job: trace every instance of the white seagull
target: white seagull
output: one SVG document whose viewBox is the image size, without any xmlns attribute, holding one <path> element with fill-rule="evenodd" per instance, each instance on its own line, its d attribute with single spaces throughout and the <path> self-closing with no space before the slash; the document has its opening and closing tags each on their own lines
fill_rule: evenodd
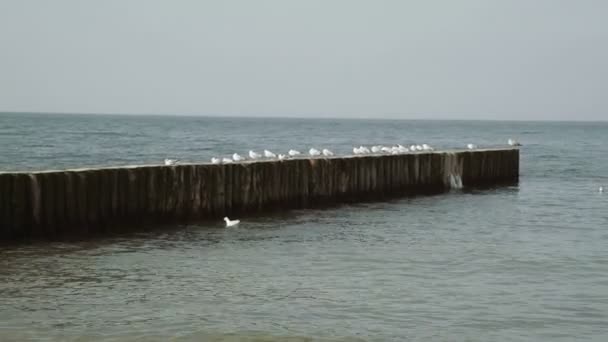
<svg viewBox="0 0 608 342">
<path fill-rule="evenodd" d="M 255 152 L 250 150 L 249 153 L 249 157 L 254 160 L 257 159 L 258 159 L 262 156 L 261 155 Z"/>
<path fill-rule="evenodd" d="M 371 153 L 370 149 L 364 146 L 360 146 L 359 151 L 360 149 L 361 154 L 367 154 Z"/>
<path fill-rule="evenodd" d="M 175 165 L 177 164 L 178 160 L 172 159 L 165 159 L 164 161 L 164 165 L 168 166 Z"/>
<path fill-rule="evenodd" d="M 371 150 L 372 152 L 373 153 L 377 153 L 381 152 L 382 148 L 382 146 L 381 146 L 375 145 L 377 146 L 372 146 Z"/>
<path fill-rule="evenodd" d="M 477 145 L 470 143 L 466 145 L 467 149 L 472 150 L 477 149 Z"/>
<path fill-rule="evenodd" d="M 323 149 L 322 152 L 323 155 L 328 157 L 333 156 L 334 156 L 334 153 L 331 151 L 327 149 Z"/>
<path fill-rule="evenodd" d="M 288 151 L 288 155 L 293 157 L 297 156 L 301 154 L 300 152 L 296 150 L 291 149 Z"/>
<path fill-rule="evenodd" d="M 214 164 L 220 164 L 221 160 L 220 159 L 216 157 L 212 157 L 211 159 L 211 163 Z"/>
<path fill-rule="evenodd" d="M 354 147 L 353 149 L 353 153 L 356 155 L 361 154 L 361 152 L 359 148 L 358 147 Z"/>
<path fill-rule="evenodd" d="M 417 151 L 422 151 L 423 149 L 424 148 L 420 145 L 416 145 L 415 147 Z"/>
<path fill-rule="evenodd" d="M 224 164 L 228 164 L 233 163 L 233 160 L 229 158 L 223 158 L 222 161 Z"/>
<path fill-rule="evenodd" d="M 276 154 L 268 150 L 264 150 L 264 156 L 267 158 L 275 158 L 277 157 Z"/>
<path fill-rule="evenodd" d="M 278 157 L 279 160 L 283 160 L 287 159 L 287 156 L 283 154 L 279 154 Z"/>
<path fill-rule="evenodd" d="M 416 145 L 411 145 L 409 149 L 411 150 L 409 151 L 415 152 L 416 150 Z"/>
<path fill-rule="evenodd" d="M 318 150 L 314 148 L 311 148 L 309 151 L 309 155 L 313 156 L 317 156 L 321 155 L 321 152 Z"/>
<path fill-rule="evenodd" d="M 237 162 L 242 161 L 245 159 L 246 158 L 244 158 L 238 154 L 236 153 L 235 152 L 232 156 L 232 159 Z"/>
<path fill-rule="evenodd" d="M 513 146 L 520 146 L 522 145 L 518 142 L 512 139 L 508 139 L 508 145 Z"/>
<path fill-rule="evenodd" d="M 407 147 L 404 146 L 399 144 L 398 147 L 398 151 L 401 153 L 407 153 L 409 151 Z"/>
<path fill-rule="evenodd" d="M 387 153 L 389 153 L 393 150 L 389 147 L 383 146 L 382 148 L 381 146 L 381 151 Z"/>
<path fill-rule="evenodd" d="M 227 217 L 224 217 L 224 220 L 226 224 L 226 227 L 230 227 L 238 225 L 240 222 L 240 220 L 231 220 Z"/>
<path fill-rule="evenodd" d="M 600 192 L 598 193 L 603 193 L 604 189 L 603 186 L 600 186 L 598 190 Z"/>
<path fill-rule="evenodd" d="M 433 151 L 434 149 L 430 146 L 427 144 L 423 144 L 422 147 L 424 151 Z"/>
</svg>

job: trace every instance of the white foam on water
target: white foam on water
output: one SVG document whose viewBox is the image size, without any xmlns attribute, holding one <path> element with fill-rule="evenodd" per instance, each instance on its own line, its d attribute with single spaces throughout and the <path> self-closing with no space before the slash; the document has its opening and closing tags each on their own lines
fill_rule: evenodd
<svg viewBox="0 0 608 342">
<path fill-rule="evenodd" d="M 462 179 L 463 165 L 463 161 L 458 154 L 454 153 L 444 153 L 444 185 L 451 189 L 462 189 L 463 187 Z"/>
</svg>

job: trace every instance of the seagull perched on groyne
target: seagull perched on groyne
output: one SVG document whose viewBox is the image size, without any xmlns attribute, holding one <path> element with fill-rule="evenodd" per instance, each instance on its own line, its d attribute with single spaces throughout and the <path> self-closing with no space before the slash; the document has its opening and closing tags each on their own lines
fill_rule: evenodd
<svg viewBox="0 0 608 342">
<path fill-rule="evenodd" d="M 261 158 L 261 155 L 255 152 L 250 150 L 249 153 L 249 157 L 253 160 L 255 160 Z"/>
<path fill-rule="evenodd" d="M 220 164 L 221 160 L 220 159 L 216 157 L 212 157 L 211 159 L 211 163 L 214 164 Z"/>
<path fill-rule="evenodd" d="M 470 143 L 466 145 L 467 149 L 472 150 L 477 149 L 477 145 Z"/>
<path fill-rule="evenodd" d="M 224 220 L 226 224 L 226 227 L 230 227 L 238 225 L 240 222 L 240 220 L 231 220 L 227 217 L 224 217 Z"/>
<path fill-rule="evenodd" d="M 288 158 L 287 156 L 283 154 L 279 154 L 278 156 L 278 160 L 284 160 Z"/>
<path fill-rule="evenodd" d="M 288 151 L 288 155 L 293 157 L 297 156 L 301 154 L 300 152 L 296 150 L 291 149 Z"/>
<path fill-rule="evenodd" d="M 178 161 L 179 160 L 173 159 L 165 159 L 164 161 L 164 165 L 169 166 L 176 165 Z"/>
<path fill-rule="evenodd" d="M 276 158 L 276 154 L 268 150 L 264 150 L 264 156 L 267 158 L 272 159 Z"/>
<path fill-rule="evenodd" d="M 321 155 L 321 152 L 318 150 L 314 148 L 311 148 L 309 151 L 309 155 L 312 156 L 317 156 Z"/>
<path fill-rule="evenodd" d="M 229 158 L 223 158 L 222 161 L 223 164 L 228 164 L 233 163 L 233 160 Z"/>
<path fill-rule="evenodd" d="M 236 162 L 243 161 L 245 158 L 236 153 L 235 152 L 232 156 L 232 160 L 234 160 Z"/>
<path fill-rule="evenodd" d="M 377 153 L 381 152 L 382 148 L 382 146 L 378 145 L 376 145 L 371 147 L 371 152 L 373 153 Z"/>
<path fill-rule="evenodd" d="M 328 157 L 333 156 L 334 156 L 334 153 L 328 149 L 323 149 L 322 152 L 323 155 Z"/>
<path fill-rule="evenodd" d="M 508 139 L 508 145 L 513 146 L 520 146 L 522 145 L 518 142 L 512 139 Z"/>
</svg>

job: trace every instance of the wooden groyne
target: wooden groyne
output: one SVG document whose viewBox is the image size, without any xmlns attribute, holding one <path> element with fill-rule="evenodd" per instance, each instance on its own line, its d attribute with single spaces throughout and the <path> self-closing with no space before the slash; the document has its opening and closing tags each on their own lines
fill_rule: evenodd
<svg viewBox="0 0 608 342">
<path fill-rule="evenodd" d="M 0 238 L 4 239 L 89 234 L 145 223 L 178 222 L 235 216 L 280 208 L 300 208 L 327 204 L 442 191 L 461 184 L 465 187 L 517 182 L 519 175 L 519 149 L 485 149 L 487 150 L 412 153 L 393 155 L 376 155 L 270 161 L 251 161 L 224 165 L 201 164 L 185 164 L 173 166 L 142 166 L 35 172 L 0 172 Z"/>
</svg>

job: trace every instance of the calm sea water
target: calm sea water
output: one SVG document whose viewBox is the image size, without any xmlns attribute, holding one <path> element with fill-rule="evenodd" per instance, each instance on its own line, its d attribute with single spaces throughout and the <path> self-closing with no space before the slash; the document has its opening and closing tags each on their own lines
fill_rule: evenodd
<svg viewBox="0 0 608 342">
<path fill-rule="evenodd" d="M 343 154 L 358 144 L 428 143 L 438 147 L 461 147 L 470 141 L 481 146 L 503 144 L 510 136 L 523 142 L 520 186 L 477 191 L 455 191 L 441 195 L 337 207 L 324 210 L 299 210 L 246 218 L 238 228 L 227 230 L 218 224 L 178 226 L 147 232 L 92 241 L 39 243 L 0 247 L 0 340 L 121 340 L 302 341 L 316 340 L 361 341 L 563 341 L 608 339 L 608 193 L 599 194 L 598 186 L 608 186 L 608 123 L 558 123 L 263 119 L 0 114 L 0 170 L 51 169 L 87 166 L 156 163 L 169 156 L 188 161 L 206 161 L 209 157 L 265 148 L 277 151 L 327 147 Z"/>
</svg>

